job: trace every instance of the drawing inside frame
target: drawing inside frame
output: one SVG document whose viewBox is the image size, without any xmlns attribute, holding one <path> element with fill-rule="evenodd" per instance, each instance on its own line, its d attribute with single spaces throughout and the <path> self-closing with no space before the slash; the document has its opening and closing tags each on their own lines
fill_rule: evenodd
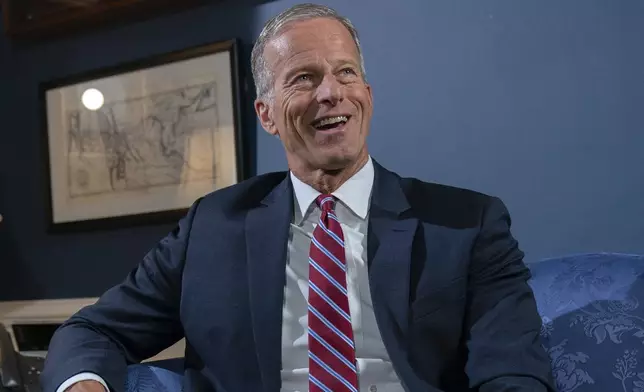
<svg viewBox="0 0 644 392">
<path fill-rule="evenodd" d="M 239 86 L 235 39 L 147 59 L 69 79 L 44 84 L 41 89 L 46 113 L 46 139 L 48 167 L 50 218 L 49 225 L 50 231 L 97 228 L 174 221 L 183 215 L 196 199 L 208 193 L 234 184 L 244 178 L 244 162 L 239 109 Z"/>
</svg>

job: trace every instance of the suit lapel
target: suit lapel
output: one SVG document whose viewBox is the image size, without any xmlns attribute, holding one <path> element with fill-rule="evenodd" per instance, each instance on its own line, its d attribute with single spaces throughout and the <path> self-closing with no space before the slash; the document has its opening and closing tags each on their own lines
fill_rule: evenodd
<svg viewBox="0 0 644 392">
<path fill-rule="evenodd" d="M 281 330 L 283 299 L 285 280 L 285 272 L 289 227 L 292 217 L 293 201 L 290 180 L 287 176 L 262 202 L 257 208 L 250 210 L 247 215 L 245 229 L 248 266 L 250 303 L 254 336 L 264 391 L 275 391 L 280 389 L 281 351 Z"/>
<path fill-rule="evenodd" d="M 410 208 L 406 197 L 400 185 L 400 179 L 394 174 L 386 170 L 374 161 L 375 171 L 374 188 L 372 194 L 369 222 L 368 245 L 368 257 L 370 282 L 372 298 L 377 319 L 383 338 L 387 344 L 387 335 L 393 331 L 398 338 L 407 334 L 408 324 L 411 256 L 413 239 L 419 222 L 417 218 L 405 218 L 403 213 Z M 392 347 L 388 347 L 388 351 L 392 351 Z"/>
</svg>

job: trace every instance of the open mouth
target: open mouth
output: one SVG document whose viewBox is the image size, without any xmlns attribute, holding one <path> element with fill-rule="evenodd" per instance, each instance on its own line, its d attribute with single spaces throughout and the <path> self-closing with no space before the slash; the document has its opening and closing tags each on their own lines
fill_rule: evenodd
<svg viewBox="0 0 644 392">
<path fill-rule="evenodd" d="M 331 130 L 340 128 L 350 120 L 350 116 L 340 115 L 342 116 L 327 117 L 316 120 L 311 124 L 315 129 L 320 130 Z"/>
</svg>

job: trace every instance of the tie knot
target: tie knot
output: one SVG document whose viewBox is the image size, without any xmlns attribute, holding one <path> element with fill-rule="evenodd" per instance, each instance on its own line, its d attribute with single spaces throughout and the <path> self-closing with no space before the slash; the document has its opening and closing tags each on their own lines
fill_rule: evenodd
<svg viewBox="0 0 644 392">
<path fill-rule="evenodd" d="M 316 202 L 322 211 L 327 212 L 332 212 L 334 209 L 335 204 L 335 200 L 334 196 L 321 194 L 316 200 Z"/>
</svg>

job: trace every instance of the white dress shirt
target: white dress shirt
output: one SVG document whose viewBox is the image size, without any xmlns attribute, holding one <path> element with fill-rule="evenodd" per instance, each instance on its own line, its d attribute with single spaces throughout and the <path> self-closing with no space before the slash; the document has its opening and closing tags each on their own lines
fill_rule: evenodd
<svg viewBox="0 0 644 392">
<path fill-rule="evenodd" d="M 374 167 L 370 157 L 366 165 L 332 194 L 337 198 L 335 211 L 343 230 L 347 268 L 347 290 L 356 351 L 359 387 L 359 392 L 400 392 L 404 391 L 391 363 L 376 322 L 370 293 L 367 264 L 367 241 L 369 204 L 374 180 Z M 290 226 L 284 295 L 282 334 L 282 351 L 281 392 L 308 392 L 308 261 L 311 238 L 321 213 L 315 202 L 319 192 L 301 181 L 291 173 L 294 195 L 294 209 L 293 220 Z M 75 382 L 88 379 L 96 380 L 106 385 L 100 377 L 91 373 L 81 373 L 67 380 L 56 392 L 61 392 Z"/>
<path fill-rule="evenodd" d="M 335 211 L 343 230 L 347 268 L 347 287 L 351 319 L 354 335 L 360 392 L 403 392 L 402 387 L 391 363 L 375 319 L 369 285 L 367 262 L 367 241 L 369 204 L 374 180 L 373 164 L 370 157 L 366 165 L 332 194 L 337 198 Z M 308 260 L 312 234 L 322 213 L 314 201 L 320 193 L 291 174 L 294 193 L 294 218 L 290 227 L 283 313 L 282 340 L 282 392 L 308 392 L 308 314 Z"/>
</svg>

